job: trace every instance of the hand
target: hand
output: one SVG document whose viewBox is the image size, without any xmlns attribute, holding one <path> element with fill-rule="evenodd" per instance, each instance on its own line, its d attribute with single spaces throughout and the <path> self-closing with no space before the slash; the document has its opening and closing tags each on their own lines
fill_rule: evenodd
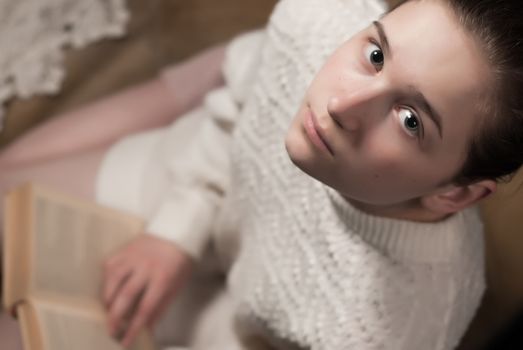
<svg viewBox="0 0 523 350">
<path fill-rule="evenodd" d="M 121 343 L 126 348 L 132 343 L 143 326 L 153 326 L 188 276 L 191 265 L 191 258 L 172 242 L 146 234 L 140 236 L 108 259 L 105 263 L 105 277 L 103 293 L 103 299 L 108 311 L 108 322 L 109 332 L 113 337 L 124 331 Z"/>
</svg>

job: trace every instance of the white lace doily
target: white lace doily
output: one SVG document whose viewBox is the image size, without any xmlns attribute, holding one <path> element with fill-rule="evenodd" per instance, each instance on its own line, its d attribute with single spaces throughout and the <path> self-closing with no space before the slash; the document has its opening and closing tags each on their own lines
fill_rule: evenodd
<svg viewBox="0 0 523 350">
<path fill-rule="evenodd" d="M 62 64 L 64 47 L 80 48 L 94 41 L 107 37 L 116 37 L 124 34 L 129 14 L 124 0 L 0 0 L 0 130 L 4 112 L 3 107 L 6 101 L 13 97 L 27 98 L 35 94 L 50 94 L 55 93 L 59 90 L 65 73 Z"/>
</svg>

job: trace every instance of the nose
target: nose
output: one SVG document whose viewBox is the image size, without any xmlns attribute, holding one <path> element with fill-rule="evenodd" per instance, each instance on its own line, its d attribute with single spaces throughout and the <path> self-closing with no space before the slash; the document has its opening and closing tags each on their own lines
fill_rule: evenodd
<svg viewBox="0 0 523 350">
<path fill-rule="evenodd" d="M 369 122 L 372 116 L 377 116 L 386 113 L 386 86 L 379 84 L 375 84 L 356 89 L 350 92 L 344 91 L 334 94 L 329 99 L 327 109 L 329 114 L 339 126 L 348 131 L 355 131 L 361 128 L 364 124 Z"/>
</svg>

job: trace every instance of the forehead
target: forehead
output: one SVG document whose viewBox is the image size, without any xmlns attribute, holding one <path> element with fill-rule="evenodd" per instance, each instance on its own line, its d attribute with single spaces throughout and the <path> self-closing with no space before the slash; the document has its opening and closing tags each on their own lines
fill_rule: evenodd
<svg viewBox="0 0 523 350">
<path fill-rule="evenodd" d="M 398 79 L 409 82 L 418 88 L 441 114 L 444 120 L 459 113 L 462 118 L 464 113 L 475 118 L 482 109 L 482 103 L 488 95 L 491 78 L 491 72 L 480 46 L 476 40 L 463 29 L 449 8 L 442 1 L 430 0 L 410 1 L 384 17 L 382 22 L 392 50 L 391 64 L 392 74 L 396 74 Z"/>
</svg>

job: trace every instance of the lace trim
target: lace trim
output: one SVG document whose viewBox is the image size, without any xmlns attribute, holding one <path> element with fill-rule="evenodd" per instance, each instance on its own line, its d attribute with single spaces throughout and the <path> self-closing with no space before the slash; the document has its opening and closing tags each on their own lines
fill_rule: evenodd
<svg viewBox="0 0 523 350">
<path fill-rule="evenodd" d="M 125 34 L 125 26 L 130 16 L 124 0 L 0 0 L 0 123 L 3 119 L 5 102 L 14 97 L 27 98 L 36 94 L 52 94 L 58 92 L 65 74 L 63 66 L 64 48 L 81 48 L 97 40 L 108 37 L 118 37 Z"/>
</svg>

